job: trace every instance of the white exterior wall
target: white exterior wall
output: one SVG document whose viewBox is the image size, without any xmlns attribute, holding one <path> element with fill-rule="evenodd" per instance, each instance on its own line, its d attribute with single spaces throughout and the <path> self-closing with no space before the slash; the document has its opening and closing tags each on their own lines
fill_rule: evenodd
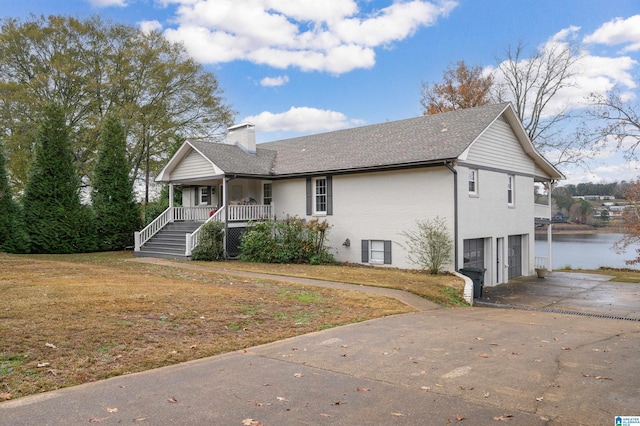
<svg viewBox="0 0 640 426">
<path fill-rule="evenodd" d="M 200 178 L 204 176 L 211 176 L 214 172 L 213 165 L 194 150 L 191 150 L 180 162 L 171 173 L 170 177 L 172 181 L 176 181 Z"/>
<path fill-rule="evenodd" d="M 453 173 L 444 167 L 395 171 L 338 175 L 332 177 L 333 207 L 333 215 L 323 217 L 332 225 L 328 235 L 328 243 L 337 260 L 357 263 L 361 263 L 361 240 L 392 240 L 392 264 L 387 266 L 403 268 L 417 268 L 409 260 L 403 247 L 404 239 L 401 232 L 416 230 L 416 221 L 428 219 L 438 216 L 446 218 L 448 228 L 453 239 L 454 228 L 453 211 Z M 304 179 L 273 181 L 273 193 L 276 216 L 281 218 L 288 214 L 310 219 L 306 214 L 306 187 Z M 350 239 L 350 246 L 346 247 L 342 244 L 346 239 Z"/>
<path fill-rule="evenodd" d="M 535 240 L 534 235 L 534 182 L 533 175 L 536 170 L 533 160 L 525 153 L 509 126 L 504 120 L 500 118 L 470 148 L 464 163 L 471 167 L 457 167 L 459 175 L 459 256 L 462 267 L 463 241 L 466 239 L 485 238 L 485 285 L 496 285 L 500 276 L 500 282 L 507 282 L 507 260 L 508 236 L 513 235 L 522 235 L 522 275 L 530 275 L 534 273 Z M 477 165 L 478 169 L 477 183 L 478 195 L 470 195 L 468 189 L 468 169 Z M 515 182 L 513 207 L 507 204 L 507 176 L 510 174 L 514 176 Z M 497 241 L 499 237 L 503 239 L 502 253 L 497 252 Z M 502 261 L 499 275 L 497 261 L 500 255 Z"/>
</svg>

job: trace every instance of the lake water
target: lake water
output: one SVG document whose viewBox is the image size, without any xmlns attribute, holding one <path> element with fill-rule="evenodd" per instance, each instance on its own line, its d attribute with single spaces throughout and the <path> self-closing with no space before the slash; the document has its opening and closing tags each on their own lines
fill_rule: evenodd
<svg viewBox="0 0 640 426">
<path fill-rule="evenodd" d="M 624 261 L 636 257 L 636 246 L 629 247 L 624 254 L 618 254 L 612 248 L 612 244 L 621 239 L 622 234 L 610 233 L 612 234 L 589 234 L 553 235 L 552 251 L 553 255 L 553 269 L 561 268 L 568 265 L 574 269 L 597 269 L 601 266 L 620 268 L 627 268 L 640 269 L 640 265 L 626 265 Z M 536 256 L 542 257 L 547 256 L 547 248 L 546 235 L 536 234 L 536 240 L 535 244 Z"/>
</svg>

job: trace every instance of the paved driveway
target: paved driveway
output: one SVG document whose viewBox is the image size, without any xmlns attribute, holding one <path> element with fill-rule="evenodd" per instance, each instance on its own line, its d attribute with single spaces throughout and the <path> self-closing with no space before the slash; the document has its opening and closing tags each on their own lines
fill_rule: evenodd
<svg viewBox="0 0 640 426">
<path fill-rule="evenodd" d="M 631 320 L 640 320 L 640 284 L 610 282 L 611 276 L 592 274 L 561 272 L 551 272 L 543 280 L 536 277 L 521 277 L 513 280 L 509 283 L 493 287 L 484 287 L 483 297 L 477 301 L 479 306 L 506 305 L 532 308 L 549 311 L 619 318 Z"/>
</svg>

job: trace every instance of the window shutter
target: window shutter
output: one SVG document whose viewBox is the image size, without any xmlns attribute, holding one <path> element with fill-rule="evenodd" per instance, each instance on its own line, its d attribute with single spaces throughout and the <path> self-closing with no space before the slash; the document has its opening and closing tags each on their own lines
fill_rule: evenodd
<svg viewBox="0 0 640 426">
<path fill-rule="evenodd" d="M 327 176 L 326 178 L 327 190 L 327 212 L 326 210 L 327 215 L 331 215 L 333 214 L 332 203 L 332 176 Z"/>
<path fill-rule="evenodd" d="M 309 176 L 306 179 L 306 214 L 309 216 L 313 215 L 312 214 L 312 200 L 313 202 L 312 180 Z"/>
<path fill-rule="evenodd" d="M 392 263 L 391 250 L 392 242 L 389 240 L 385 240 L 384 243 L 384 264 L 390 264 Z"/>
<path fill-rule="evenodd" d="M 210 205 L 212 204 L 212 188 L 211 186 L 207 186 L 207 204 Z"/>
<path fill-rule="evenodd" d="M 361 241 L 362 251 L 362 262 L 364 263 L 368 263 L 369 261 L 369 241 L 367 240 L 363 240 Z"/>
<path fill-rule="evenodd" d="M 200 188 L 197 186 L 192 187 L 194 188 L 195 198 L 194 205 L 197 206 L 199 205 L 200 197 Z"/>
</svg>

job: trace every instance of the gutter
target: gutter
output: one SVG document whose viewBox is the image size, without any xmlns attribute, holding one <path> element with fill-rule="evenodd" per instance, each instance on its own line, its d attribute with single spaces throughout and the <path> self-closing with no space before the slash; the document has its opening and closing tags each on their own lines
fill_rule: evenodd
<svg viewBox="0 0 640 426">
<path fill-rule="evenodd" d="M 459 259 L 458 248 L 459 244 L 458 237 L 458 177 L 457 170 L 453 167 L 451 162 L 444 161 L 446 162 L 442 163 L 453 173 L 454 179 L 454 243 L 454 271 L 456 271 L 458 267 L 458 257 Z"/>
</svg>

